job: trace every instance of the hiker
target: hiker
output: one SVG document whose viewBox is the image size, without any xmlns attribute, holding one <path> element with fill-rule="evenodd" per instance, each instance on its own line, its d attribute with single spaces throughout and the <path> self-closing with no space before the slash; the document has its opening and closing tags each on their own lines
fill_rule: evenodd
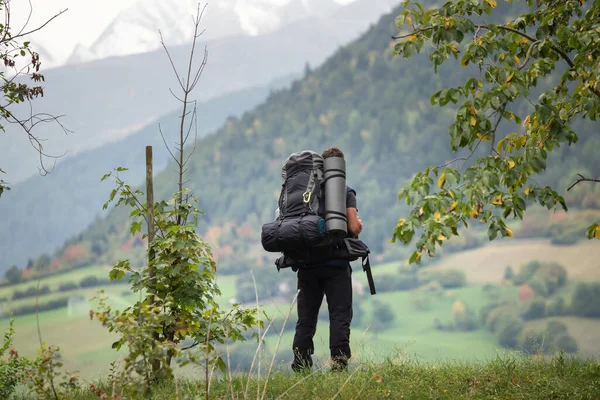
<svg viewBox="0 0 600 400">
<path fill-rule="evenodd" d="M 312 367 L 312 355 L 314 351 L 313 338 L 315 334 L 319 311 L 325 294 L 327 301 L 330 323 L 330 352 L 334 370 L 346 369 L 351 353 L 349 341 L 352 316 L 352 283 L 351 279 L 352 269 L 348 260 L 338 259 L 331 259 L 314 265 L 307 265 L 303 268 L 298 269 L 297 274 L 299 294 L 297 300 L 297 307 L 298 319 L 293 344 L 294 360 L 292 364 L 292 369 L 297 371 Z M 346 209 L 348 232 L 349 236 L 356 237 L 362 230 L 362 222 L 358 216 L 357 208 L 356 193 L 353 189 L 346 186 Z M 335 147 L 330 147 L 322 153 L 323 160 L 332 157 L 344 157 L 343 151 Z"/>
<path fill-rule="evenodd" d="M 278 270 L 290 267 L 297 275 L 299 291 L 297 301 L 298 318 L 293 345 L 294 360 L 291 369 L 299 371 L 312 369 L 313 339 L 315 334 L 319 311 L 324 295 L 327 299 L 330 319 L 330 348 L 333 370 L 346 370 L 351 353 L 349 343 L 352 314 L 352 287 L 350 262 L 361 258 L 372 296 L 376 293 L 369 262 L 369 248 L 357 237 L 362 230 L 362 222 L 358 216 L 356 192 L 346 184 L 346 165 L 343 152 L 338 148 L 331 146 L 320 155 L 310 150 L 293 153 L 286 159 L 282 169 L 282 185 L 275 221 L 263 224 L 260 242 L 266 251 L 283 253 L 275 262 Z"/>
</svg>

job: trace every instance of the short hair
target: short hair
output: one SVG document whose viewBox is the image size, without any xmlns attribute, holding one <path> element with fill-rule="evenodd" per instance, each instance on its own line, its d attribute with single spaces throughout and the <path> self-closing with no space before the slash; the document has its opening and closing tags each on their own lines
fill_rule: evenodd
<svg viewBox="0 0 600 400">
<path fill-rule="evenodd" d="M 326 159 L 330 157 L 337 157 L 344 158 L 344 153 L 337 147 L 330 147 L 323 151 L 322 156 L 323 159 Z"/>
</svg>

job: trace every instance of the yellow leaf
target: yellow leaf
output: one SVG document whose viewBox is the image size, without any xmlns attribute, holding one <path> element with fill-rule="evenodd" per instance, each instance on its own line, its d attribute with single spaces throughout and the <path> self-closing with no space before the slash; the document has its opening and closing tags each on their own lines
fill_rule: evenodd
<svg viewBox="0 0 600 400">
<path fill-rule="evenodd" d="M 471 107 L 470 111 L 471 115 L 476 115 L 476 109 L 473 107 Z"/>
<path fill-rule="evenodd" d="M 471 213 L 471 217 L 473 218 L 477 218 L 479 214 L 478 210 L 475 208 L 473 208 Z"/>
<path fill-rule="evenodd" d="M 415 260 L 416 264 L 420 264 L 421 258 L 422 257 L 422 253 L 421 252 L 417 252 L 417 256 Z"/>
<path fill-rule="evenodd" d="M 450 211 L 451 212 L 455 210 L 458 204 L 458 202 L 453 202 L 451 206 Z"/>
<path fill-rule="evenodd" d="M 525 44 L 529 42 L 529 39 L 525 37 L 521 37 L 523 38 L 519 41 L 519 44 Z"/>
<path fill-rule="evenodd" d="M 520 65 L 521 63 L 519 57 L 518 58 L 515 54 L 514 58 L 515 62 Z"/>
<path fill-rule="evenodd" d="M 441 213 L 440 212 L 436 212 L 435 214 L 434 212 L 434 218 L 437 219 L 441 217 Z"/>
<path fill-rule="evenodd" d="M 524 190 L 525 195 L 529 195 L 530 191 L 530 188 L 528 187 L 527 186 Z"/>
<path fill-rule="evenodd" d="M 487 3 L 493 8 L 494 8 L 498 5 L 497 4 L 496 0 L 486 0 Z"/>
<path fill-rule="evenodd" d="M 406 21 L 407 21 L 411 28 L 414 28 L 413 21 L 412 22 L 412 18 L 410 15 L 406 17 Z"/>
<path fill-rule="evenodd" d="M 442 173 L 439 178 L 438 181 L 438 185 L 440 189 L 443 188 L 444 185 L 446 180 L 445 175 L 445 173 Z"/>
<path fill-rule="evenodd" d="M 599 239 L 600 239 L 600 225 L 599 225 L 595 228 L 594 232 L 594 236 Z"/>
<path fill-rule="evenodd" d="M 419 218 L 423 216 L 424 212 L 424 209 L 421 207 L 419 210 L 418 216 Z"/>
<path fill-rule="evenodd" d="M 441 234 L 436 238 L 441 241 L 447 240 L 447 238 L 442 234 Z"/>
<path fill-rule="evenodd" d="M 500 194 L 501 195 L 497 195 L 495 199 L 490 203 L 496 205 L 501 205 L 503 204 L 502 199 L 502 195 Z"/>
<path fill-rule="evenodd" d="M 512 230 L 507 227 L 505 228 L 507 233 L 508 237 L 512 238 L 513 237 L 513 233 Z"/>
<path fill-rule="evenodd" d="M 509 160 L 508 163 L 509 169 L 510 169 L 514 168 L 515 164 L 515 162 L 511 160 Z"/>
<path fill-rule="evenodd" d="M 383 381 L 383 378 L 380 376 L 376 374 L 373 374 L 373 378 L 375 382 L 380 383 L 384 382 Z"/>
<path fill-rule="evenodd" d="M 481 38 L 477 38 L 477 41 L 478 45 L 482 45 L 483 42 L 482 42 Z"/>
<path fill-rule="evenodd" d="M 476 118 L 475 117 L 471 117 L 470 120 L 470 124 L 471 126 L 475 126 L 477 122 Z"/>
<path fill-rule="evenodd" d="M 417 36 L 416 35 L 412 35 L 410 36 L 406 39 L 406 43 L 407 42 L 415 41 L 417 38 Z"/>
<path fill-rule="evenodd" d="M 456 47 L 453 43 L 449 44 L 448 46 L 454 53 L 458 53 L 458 49 Z"/>
<path fill-rule="evenodd" d="M 506 83 L 509 83 L 512 79 L 514 75 L 514 73 L 511 73 L 508 77 L 506 81 Z"/>
</svg>

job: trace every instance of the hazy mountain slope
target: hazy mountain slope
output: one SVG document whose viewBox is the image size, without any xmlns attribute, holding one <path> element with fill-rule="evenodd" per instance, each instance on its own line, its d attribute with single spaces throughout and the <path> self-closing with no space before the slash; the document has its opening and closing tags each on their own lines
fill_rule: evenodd
<svg viewBox="0 0 600 400">
<path fill-rule="evenodd" d="M 67 66 L 46 71 L 45 96 L 34 103 L 34 110 L 65 116 L 63 123 L 75 133 L 66 136 L 55 125 L 38 126 L 37 134 L 44 139 L 45 151 L 56 156 L 65 152 L 69 156 L 131 134 L 179 104 L 168 93 L 169 87 L 176 87 L 177 82 L 164 51 L 158 50 L 153 52 L 123 57 L 115 57 L 78 65 Z M 201 82 L 202 90 L 197 92 L 198 100 L 206 100 L 225 93 L 267 83 L 278 77 L 300 71 L 306 62 L 315 65 L 320 63 L 337 48 L 355 38 L 364 31 L 377 13 L 365 17 L 350 13 L 344 19 L 332 15 L 302 19 L 269 34 L 251 37 L 229 37 L 201 43 L 208 45 L 209 57 L 208 64 Z M 7 180 L 15 183 L 37 172 L 38 156 L 23 134 L 10 126 L 7 135 L 0 135 L 0 165 L 7 173 Z M 170 51 L 177 66 L 187 65 L 188 46 L 172 46 Z"/>
<path fill-rule="evenodd" d="M 122 140 L 80 154 L 61 163 L 52 174 L 45 177 L 35 176 L 12 187 L 11 191 L 4 194 L 0 203 L 0 212 L 3 222 L 0 226 L 0 255 L 0 275 L 13 264 L 22 265 L 30 258 L 34 258 L 45 252 L 51 253 L 68 238 L 82 231 L 100 213 L 102 204 L 107 200 L 108 186 L 100 183 L 101 176 L 119 166 L 131 169 L 123 175 L 131 182 L 136 184 L 142 182 L 145 172 L 145 145 L 153 145 L 154 168 L 157 172 L 164 168 L 170 157 L 159 134 L 158 122 L 162 127 L 168 142 L 172 146 L 176 141 L 176 130 L 179 113 L 175 111 Z M 228 117 L 240 115 L 264 100 L 271 90 L 286 86 L 292 78 L 288 77 L 266 86 L 248 89 L 223 96 L 198 105 L 199 138 L 220 127 Z"/>
</svg>

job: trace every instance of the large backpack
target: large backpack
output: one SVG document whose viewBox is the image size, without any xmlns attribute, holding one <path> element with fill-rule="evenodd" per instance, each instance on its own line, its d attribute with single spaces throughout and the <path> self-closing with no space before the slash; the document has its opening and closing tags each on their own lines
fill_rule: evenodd
<svg viewBox="0 0 600 400">
<path fill-rule="evenodd" d="M 262 229 L 261 240 L 264 250 L 271 252 L 285 252 L 304 251 L 319 246 L 324 246 L 332 242 L 328 236 L 324 216 L 321 183 L 323 179 L 323 157 L 312 151 L 306 150 L 301 152 L 291 154 L 286 160 L 282 169 L 282 187 L 278 203 L 279 209 L 279 215 L 275 221 L 263 225 Z"/>
<path fill-rule="evenodd" d="M 284 253 L 275 263 L 278 269 L 290 267 L 294 270 L 306 266 L 318 264 L 333 259 L 341 259 L 352 261 L 362 258 L 362 266 L 367 275 L 371 294 L 376 294 L 368 256 L 370 252 L 366 244 L 357 238 L 341 238 L 337 235 L 328 235 L 325 219 L 324 183 L 323 158 L 313 151 L 307 150 L 291 154 L 282 167 L 282 187 L 278 203 L 279 213 L 275 221 L 262 225 L 261 244 L 266 251 Z"/>
</svg>

